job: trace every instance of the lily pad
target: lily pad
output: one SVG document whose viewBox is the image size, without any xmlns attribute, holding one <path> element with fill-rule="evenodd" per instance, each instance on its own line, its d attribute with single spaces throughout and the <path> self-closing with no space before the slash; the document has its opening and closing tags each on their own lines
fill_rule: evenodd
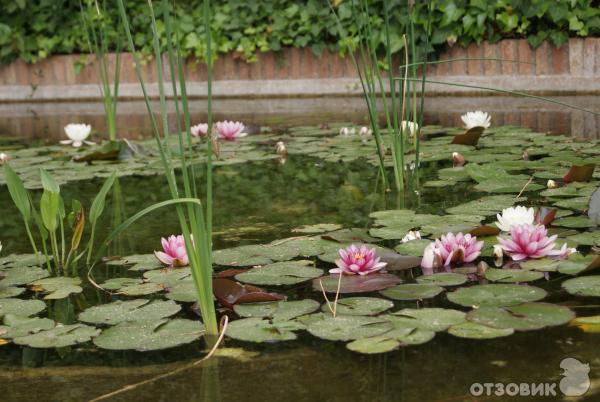
<svg viewBox="0 0 600 402">
<path fill-rule="evenodd" d="M 544 274 L 541 272 L 523 270 L 515 269 L 502 269 L 488 268 L 485 273 L 485 278 L 493 282 L 514 283 L 528 282 L 538 280 L 543 278 Z"/>
<path fill-rule="evenodd" d="M 376 315 L 385 311 L 393 307 L 395 305 L 391 301 L 384 299 L 372 297 L 351 297 L 347 298 L 341 298 L 337 300 L 336 314 L 343 315 L 352 315 L 367 316 Z M 325 313 L 330 313 L 329 307 L 325 303 L 321 308 Z"/>
<path fill-rule="evenodd" d="M 63 277 L 54 277 L 38 280 L 32 283 L 32 289 L 42 291 L 48 293 L 43 299 L 50 300 L 65 298 L 72 294 L 77 294 L 82 292 L 83 290 L 80 285 L 81 283 L 81 278 Z"/>
<path fill-rule="evenodd" d="M 121 277 L 116 278 L 112 278 L 100 284 L 103 289 L 112 290 L 117 290 L 123 287 L 139 284 L 143 282 L 139 279 L 135 278 Z M 154 272 L 153 270 L 148 272 Z"/>
<path fill-rule="evenodd" d="M 572 320 L 575 316 L 573 312 L 566 307 L 547 303 L 526 303 L 515 306 L 501 307 L 483 307 L 472 311 L 467 314 L 467 318 L 469 321 L 495 328 L 502 329 L 513 329 L 518 331 L 535 330 L 550 326 L 555 326 L 565 324 Z"/>
<path fill-rule="evenodd" d="M 365 354 L 372 354 L 385 353 L 396 349 L 400 346 L 400 342 L 398 340 L 387 337 L 384 335 L 366 338 L 358 339 L 348 343 L 346 346 L 349 350 L 360 353 Z"/>
<path fill-rule="evenodd" d="M 340 293 L 356 293 L 371 292 L 388 288 L 396 285 L 402 282 L 400 278 L 392 274 L 372 274 L 363 276 L 357 275 L 341 275 Z M 321 292 L 323 288 L 325 292 L 332 293 L 336 293 L 338 288 L 338 281 L 340 281 L 340 275 L 330 275 L 323 277 L 314 279 L 312 283 L 313 290 Z"/>
<path fill-rule="evenodd" d="M 117 350 L 125 350 L 132 349 L 140 351 L 145 351 L 165 349 L 178 346 L 192 342 L 200 338 L 204 333 L 204 327 L 201 322 L 184 319 L 158 319 L 156 320 L 124 321 L 114 326 L 104 330 L 101 334 L 94 339 L 94 344 L 102 349 Z"/>
<path fill-rule="evenodd" d="M 125 321 L 156 320 L 172 316 L 181 310 L 181 306 L 171 300 L 167 301 L 162 301 L 158 300 L 152 301 L 144 299 L 137 299 L 128 301 L 117 301 L 107 304 L 91 307 L 80 313 L 78 319 L 81 321 L 94 324 L 100 324 L 115 325 Z"/>
<path fill-rule="evenodd" d="M 17 316 L 15 315 L 9 314 L 4 317 L 4 325 L 0 326 L 0 338 L 12 338 L 25 336 L 44 330 L 52 329 L 55 325 L 53 320 L 46 318 Z"/>
<path fill-rule="evenodd" d="M 155 283 L 151 282 L 146 282 L 148 283 L 143 283 L 133 284 L 121 287 L 118 291 L 118 293 L 123 295 L 130 296 L 143 296 L 159 292 L 165 290 L 162 284 Z"/>
<path fill-rule="evenodd" d="M 561 261 L 558 266 L 558 271 L 561 273 L 571 275 L 577 275 L 582 272 L 598 268 L 600 265 L 600 255 L 590 254 L 586 256 L 582 256 L 582 255 L 578 253 L 573 255 L 572 255 L 566 260 Z"/>
<path fill-rule="evenodd" d="M 4 278 L 0 282 L 0 287 L 14 286 L 19 285 L 24 285 L 49 276 L 48 271 L 39 267 L 27 266 L 19 266 L 7 270 L 3 272 Z"/>
<path fill-rule="evenodd" d="M 283 321 L 273 322 L 259 318 L 254 317 L 252 318 L 246 318 L 234 321 L 227 326 L 226 333 L 231 338 L 244 341 L 261 343 L 264 342 L 269 342 L 294 340 L 298 337 L 293 331 L 303 329 L 305 325 L 292 321 Z"/>
<path fill-rule="evenodd" d="M 466 275 L 458 273 L 442 272 L 429 275 L 423 275 L 416 278 L 416 281 L 421 284 L 429 284 L 441 286 L 457 286 L 466 283 L 468 279 Z"/>
<path fill-rule="evenodd" d="M 415 239 L 417 240 L 412 240 L 405 243 L 400 244 L 395 247 L 395 250 L 401 254 L 422 257 L 425 247 L 431 243 L 431 241 L 426 239 Z"/>
<path fill-rule="evenodd" d="M 408 327 L 413 327 L 437 332 L 446 330 L 448 327 L 465 322 L 465 313 L 454 309 L 434 308 L 411 309 L 407 308 L 394 313 L 396 321 L 401 320 L 405 322 Z"/>
<path fill-rule="evenodd" d="M 35 348 L 61 348 L 87 342 L 100 333 L 100 329 L 82 324 L 65 325 L 61 324 L 57 324 L 54 328 L 40 331 L 30 335 L 14 338 L 13 341 L 15 344 L 24 345 Z"/>
<path fill-rule="evenodd" d="M 321 276 L 323 271 L 314 267 L 313 261 L 302 260 L 300 261 L 279 262 L 259 267 L 253 268 L 246 272 L 236 275 L 236 279 L 242 282 L 250 283 L 258 285 L 291 285 L 303 282 Z"/>
<path fill-rule="evenodd" d="M 20 316 L 29 316 L 37 314 L 42 311 L 46 309 L 46 305 L 43 301 L 37 300 L 25 300 L 14 298 L 8 298 L 4 299 L 0 299 L 0 317 L 10 314 Z"/>
<path fill-rule="evenodd" d="M 389 298 L 397 300 L 421 300 L 435 297 L 444 291 L 444 288 L 436 285 L 428 284 L 403 284 L 381 291 L 381 294 Z"/>
<path fill-rule="evenodd" d="M 519 263 L 520 267 L 524 270 L 533 270 L 541 272 L 555 272 L 558 268 L 560 261 L 555 259 L 542 258 L 544 259 L 533 259 L 524 261 Z"/>
<path fill-rule="evenodd" d="M 322 224 L 306 225 L 293 229 L 292 232 L 311 234 L 315 234 L 333 231 L 337 230 L 342 228 L 342 225 L 337 224 L 325 223 L 320 223 Z"/>
<path fill-rule="evenodd" d="M 392 329 L 392 324 L 387 320 L 383 318 L 373 317 L 357 316 L 341 315 L 334 317 L 329 317 L 322 320 L 311 323 L 307 329 L 313 336 L 324 339 L 335 341 L 346 341 L 376 336 L 380 335 Z"/>
<path fill-rule="evenodd" d="M 294 301 L 285 301 L 261 303 L 243 304 L 234 305 L 234 310 L 239 316 L 244 317 L 271 318 L 274 321 L 287 321 L 306 314 L 309 314 L 315 311 L 320 307 L 320 303 L 314 300 L 309 299 Z"/>
<path fill-rule="evenodd" d="M 600 275 L 596 275 L 594 276 L 584 276 L 571 279 L 567 280 L 562 283 L 562 287 L 570 294 L 578 296 L 587 296 L 600 297 Z"/>
<path fill-rule="evenodd" d="M 5 298 L 9 298 L 18 296 L 23 293 L 26 289 L 21 287 L 15 287 L 12 286 L 8 287 L 0 287 L 0 299 Z"/>
<path fill-rule="evenodd" d="M 483 285 L 478 285 L 459 289 L 447 294 L 447 298 L 452 302 L 467 307 L 509 306 L 543 299 L 546 295 L 546 291 L 536 287 L 524 285 L 502 284 L 487 284 Z"/>
<path fill-rule="evenodd" d="M 447 332 L 457 337 L 472 339 L 490 339 L 512 335 L 514 333 L 514 329 L 510 328 L 501 329 L 497 328 L 493 328 L 488 326 L 471 322 L 464 322 L 450 327 Z"/>
<path fill-rule="evenodd" d="M 435 337 L 435 331 L 417 327 L 414 322 L 409 322 L 403 317 L 398 317 L 390 314 L 387 318 L 391 322 L 393 329 L 385 333 L 384 336 L 398 340 L 403 345 L 416 345 L 426 343 Z"/>
</svg>

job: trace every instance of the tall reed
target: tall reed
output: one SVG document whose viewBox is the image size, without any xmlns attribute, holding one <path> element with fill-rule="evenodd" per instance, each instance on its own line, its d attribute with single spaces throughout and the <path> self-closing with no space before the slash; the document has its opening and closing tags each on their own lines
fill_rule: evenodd
<svg viewBox="0 0 600 402">
<path fill-rule="evenodd" d="M 130 50 L 134 56 L 136 74 L 142 90 L 153 134 L 157 145 L 171 197 L 171 201 L 156 204 L 137 214 L 118 227 L 111 236 L 123 230 L 134 220 L 139 219 L 156 208 L 174 204 L 188 253 L 192 275 L 197 292 L 200 310 L 208 335 L 218 335 L 218 329 L 212 289 L 212 144 L 208 141 L 206 151 L 206 183 L 207 187 L 206 202 L 202 203 L 199 196 L 196 183 L 197 172 L 194 164 L 190 162 L 194 156 L 191 144 L 191 122 L 182 59 L 178 41 L 173 45 L 173 34 L 178 37 L 177 20 L 174 28 L 171 16 L 171 5 L 168 0 L 162 0 L 158 9 L 165 27 L 168 60 L 175 107 L 178 153 L 182 176 L 183 189 L 180 188 L 175 173 L 175 161 L 170 150 L 170 129 L 167 108 L 164 71 L 162 59 L 163 53 L 161 46 L 154 7 L 151 0 L 148 1 L 153 37 L 155 62 L 158 75 L 159 102 L 162 127 L 162 134 L 156 121 L 140 68 L 140 61 L 136 51 L 125 6 L 123 0 L 117 0 L 119 11 Z M 210 0 L 203 0 L 204 25 L 206 34 L 206 59 L 208 74 L 208 118 L 209 130 L 212 125 L 212 85 L 211 12 Z M 185 127 L 179 127 L 183 119 Z"/>
</svg>

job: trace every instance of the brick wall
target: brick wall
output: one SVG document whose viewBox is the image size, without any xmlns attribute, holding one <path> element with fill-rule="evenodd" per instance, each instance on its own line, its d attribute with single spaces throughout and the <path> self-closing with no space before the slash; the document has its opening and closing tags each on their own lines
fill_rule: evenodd
<svg viewBox="0 0 600 402">
<path fill-rule="evenodd" d="M 495 44 L 484 42 L 479 45 L 471 44 L 467 49 L 456 45 L 441 55 L 440 59 L 469 58 L 502 58 L 532 61 L 536 65 L 489 60 L 473 60 L 433 65 L 428 66 L 428 76 L 493 76 L 520 75 L 543 76 L 552 75 L 584 77 L 600 76 L 600 38 L 576 38 L 558 49 L 546 43 L 533 50 L 525 40 L 504 40 Z M 351 60 L 326 51 L 319 57 L 314 55 L 310 49 L 289 48 L 277 53 L 260 53 L 256 63 L 247 63 L 231 54 L 220 56 L 214 66 L 214 77 L 216 81 L 231 80 L 318 79 L 355 78 L 356 74 Z M 96 69 L 92 64 L 93 56 L 89 57 L 90 64 L 76 75 L 74 65 L 79 59 L 78 55 L 52 56 L 34 65 L 28 65 L 19 60 L 9 65 L 0 66 L 0 87 L 19 85 L 32 87 L 64 85 L 98 84 Z M 206 66 L 193 59 L 188 59 L 185 67 L 186 77 L 189 82 L 202 82 L 206 80 Z M 125 52 L 122 56 L 121 83 L 137 83 L 133 65 L 133 56 Z M 142 65 L 143 74 L 148 83 L 156 82 L 157 76 L 154 62 Z M 114 68 L 114 53 L 111 57 L 111 68 Z"/>
</svg>

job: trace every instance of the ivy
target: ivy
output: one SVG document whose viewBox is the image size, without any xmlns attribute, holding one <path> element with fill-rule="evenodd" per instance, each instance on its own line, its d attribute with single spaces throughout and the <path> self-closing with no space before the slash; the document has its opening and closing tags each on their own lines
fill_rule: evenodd
<svg viewBox="0 0 600 402">
<path fill-rule="evenodd" d="M 595 0 L 432 0 L 431 21 L 434 27 L 427 52 L 441 51 L 448 42 L 456 41 L 462 46 L 487 40 L 494 42 L 504 38 L 526 38 L 534 48 L 547 39 L 558 47 L 572 37 L 598 36 L 600 32 L 600 11 Z M 233 52 L 242 59 L 253 62 L 259 52 L 278 51 L 284 47 L 310 47 L 317 55 L 326 49 L 342 54 L 355 43 L 356 30 L 349 0 L 336 0 L 332 2 L 344 28 L 351 37 L 341 40 L 336 22 L 325 0 L 306 0 L 300 3 L 290 0 L 227 0 L 213 3 L 213 17 L 212 26 L 215 54 Z M 18 0 L 0 2 L 0 63 L 9 63 L 19 58 L 28 63 L 34 63 L 53 54 L 86 53 L 90 50 L 81 21 L 79 0 Z M 183 54 L 201 59 L 204 53 L 204 33 L 201 2 L 175 0 L 175 9 L 178 23 L 177 32 Z M 406 0 L 389 0 L 391 5 L 391 45 L 395 53 L 403 48 L 402 34 L 411 16 L 415 23 L 415 40 L 418 46 L 425 43 L 425 28 L 428 19 L 427 4 L 425 0 L 416 1 L 411 13 L 407 8 Z M 136 45 L 144 56 L 153 54 L 147 0 L 130 0 L 126 2 Z M 106 0 L 107 14 L 103 15 L 109 41 L 116 47 L 116 39 L 120 34 L 118 12 L 110 0 Z M 382 33 L 383 0 L 370 0 L 371 21 L 375 37 L 383 47 L 384 39 Z M 97 18 L 93 0 L 82 0 L 84 9 L 90 18 Z M 159 24 L 159 31 L 164 38 L 164 27 Z"/>
</svg>

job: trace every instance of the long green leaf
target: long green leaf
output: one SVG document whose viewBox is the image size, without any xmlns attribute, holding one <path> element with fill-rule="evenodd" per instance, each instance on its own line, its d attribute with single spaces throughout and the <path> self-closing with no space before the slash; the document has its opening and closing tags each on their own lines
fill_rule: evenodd
<svg viewBox="0 0 600 402">
<path fill-rule="evenodd" d="M 60 193 L 60 188 L 59 186 L 51 175 L 43 169 L 40 169 L 41 182 L 44 189 L 45 190 L 50 192 L 59 193 Z"/>
<path fill-rule="evenodd" d="M 57 193 L 49 191 L 44 191 L 40 200 L 40 212 L 43 224 L 47 230 L 51 233 L 55 232 L 58 227 L 58 219 L 60 204 L 60 195 Z"/>
<path fill-rule="evenodd" d="M 106 197 L 108 193 L 112 187 L 115 181 L 116 177 L 116 172 L 113 172 L 113 174 L 107 178 L 100 190 L 94 199 L 90 208 L 89 217 L 91 223 L 95 224 L 103 212 L 105 207 Z"/>
<path fill-rule="evenodd" d="M 10 195 L 15 205 L 22 215 L 25 221 L 29 222 L 31 218 L 31 205 L 28 193 L 21 179 L 11 167 L 8 163 L 4 163 L 4 169 L 5 177 Z"/>
</svg>

